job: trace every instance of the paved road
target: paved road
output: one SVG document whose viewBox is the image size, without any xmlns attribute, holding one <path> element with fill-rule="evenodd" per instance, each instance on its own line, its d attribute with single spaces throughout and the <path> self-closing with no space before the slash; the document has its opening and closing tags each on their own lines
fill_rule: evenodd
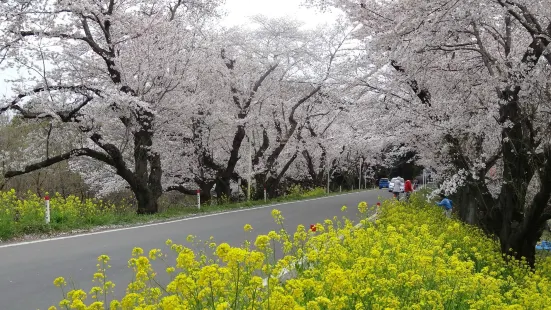
<svg viewBox="0 0 551 310">
<path fill-rule="evenodd" d="M 153 248 L 164 248 L 164 242 L 170 238 L 176 243 L 186 244 L 185 239 L 188 234 L 194 234 L 204 241 L 212 235 L 218 243 L 225 242 L 238 246 L 252 236 L 243 232 L 243 226 L 248 223 L 253 226 L 255 235 L 278 229 L 269 212 L 275 208 L 281 210 L 287 227 L 294 230 L 298 224 L 309 225 L 337 215 L 342 215 L 341 208 L 344 204 L 350 208 L 344 214 L 353 219 L 357 213 L 356 205 L 361 201 L 366 201 L 370 205 L 390 196 L 387 191 L 374 190 L 362 192 L 298 202 L 268 206 L 254 209 L 233 211 L 227 213 L 208 215 L 165 223 L 148 225 L 140 227 L 110 231 L 29 243 L 10 245 L 0 245 L 0 309 L 14 310 L 21 309 L 46 309 L 60 301 L 61 293 L 51 282 L 60 275 L 70 279 L 79 287 L 88 291 L 92 285 L 91 278 L 96 269 L 97 255 L 106 254 L 111 257 L 111 268 L 108 275 L 117 285 L 115 293 L 119 299 L 131 279 L 132 273 L 127 266 L 133 247 L 140 246 L 146 251 Z M 159 274 L 163 273 L 162 265 L 157 265 Z M 160 279 L 164 282 L 168 279 Z"/>
</svg>

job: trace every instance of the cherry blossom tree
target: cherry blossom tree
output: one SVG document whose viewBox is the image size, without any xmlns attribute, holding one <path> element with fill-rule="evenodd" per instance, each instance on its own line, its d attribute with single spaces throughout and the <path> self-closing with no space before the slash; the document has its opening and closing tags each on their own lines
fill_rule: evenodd
<svg viewBox="0 0 551 310">
<path fill-rule="evenodd" d="M 184 133 L 173 132 L 166 135 L 174 138 L 171 143 L 182 152 L 172 158 L 176 161 L 183 157 L 188 158 L 191 165 L 164 165 L 175 169 L 166 173 L 168 190 L 177 190 L 183 193 L 192 193 L 199 187 L 204 198 L 207 198 L 214 185 L 218 195 L 231 196 L 231 185 L 241 180 L 245 189 L 247 184 L 249 144 L 253 150 L 251 156 L 257 195 L 262 196 L 262 189 L 265 185 L 271 196 L 275 195 L 279 184 L 300 154 L 301 135 L 308 119 L 327 117 L 335 107 L 324 106 L 320 92 L 324 89 L 329 89 L 338 73 L 334 66 L 339 60 L 343 45 L 349 38 L 346 28 L 335 26 L 326 26 L 324 35 L 315 35 L 321 31 L 302 30 L 299 22 L 283 18 L 271 19 L 257 15 L 248 29 L 240 27 L 224 30 L 213 36 L 213 44 L 209 52 L 211 61 L 202 67 L 200 80 L 201 90 L 197 90 L 195 98 L 203 100 L 191 115 L 179 114 L 180 119 L 170 121 L 190 125 Z"/>
<path fill-rule="evenodd" d="M 395 135 L 407 141 L 414 141 L 424 163 L 436 166 L 440 174 L 448 179 L 441 190 L 457 193 L 460 217 L 467 221 L 480 225 L 486 232 L 499 238 L 503 252 L 518 258 L 525 256 L 533 265 L 535 243 L 541 236 L 546 220 L 551 217 L 549 204 L 551 179 L 549 172 L 551 168 L 548 113 L 549 99 L 548 95 L 551 58 L 549 47 L 551 36 L 551 1 L 496 0 L 452 2 L 444 1 L 418 2 L 404 0 L 391 2 L 335 0 L 322 3 L 336 6 L 344 10 L 350 18 L 364 26 L 357 35 L 368 43 L 372 55 L 366 67 L 376 67 L 377 75 L 359 76 L 359 84 L 384 96 L 378 103 L 380 107 L 387 106 L 395 121 Z M 531 182 L 539 185 L 537 192 L 530 197 L 527 192 Z M 495 169 L 500 183 L 496 185 L 496 178 L 488 178 L 490 169 Z"/>
<path fill-rule="evenodd" d="M 197 40 L 210 17 L 216 14 L 217 1 L 187 1 L 183 0 L 135 1 L 58 1 L 48 0 L 26 1 L 7 0 L 0 7 L 0 48 L 4 68 L 8 67 L 28 70 L 32 76 L 16 84 L 14 98 L 2 100 L 0 112 L 12 111 L 27 119 L 45 118 L 58 123 L 65 123 L 66 129 L 83 135 L 80 145 L 75 145 L 69 151 L 49 154 L 30 164 L 22 163 L 21 167 L 4 173 L 6 177 L 21 175 L 75 157 L 86 157 L 100 162 L 125 181 L 136 196 L 139 213 L 157 213 L 157 200 L 162 192 L 162 170 L 160 150 L 153 147 L 157 128 L 156 115 L 173 90 L 183 88 L 191 79 L 186 72 L 198 49 Z"/>
</svg>

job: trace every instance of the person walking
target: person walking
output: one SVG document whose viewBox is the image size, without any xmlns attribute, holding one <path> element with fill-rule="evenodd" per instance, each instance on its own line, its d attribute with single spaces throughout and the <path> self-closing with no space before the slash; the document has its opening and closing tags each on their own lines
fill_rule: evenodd
<svg viewBox="0 0 551 310">
<path fill-rule="evenodd" d="M 399 198 L 401 190 L 402 182 L 400 177 L 397 177 L 395 180 L 393 190 L 394 195 L 397 200 L 399 200 Z"/>
<path fill-rule="evenodd" d="M 406 197 L 406 201 L 409 202 L 409 198 L 410 198 L 412 191 L 413 193 L 413 188 L 411 180 L 407 179 L 404 186 L 404 189 Z"/>
<path fill-rule="evenodd" d="M 453 205 L 452 201 L 445 195 L 444 194 L 440 194 L 442 201 L 436 204 L 439 206 L 444 207 L 444 213 L 443 213 L 446 217 L 451 218 L 452 211 Z"/>
</svg>

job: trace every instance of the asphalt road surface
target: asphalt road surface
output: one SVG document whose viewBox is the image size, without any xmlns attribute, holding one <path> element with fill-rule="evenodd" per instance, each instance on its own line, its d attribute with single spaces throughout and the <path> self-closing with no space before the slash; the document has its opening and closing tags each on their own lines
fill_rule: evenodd
<svg viewBox="0 0 551 310">
<path fill-rule="evenodd" d="M 108 278 L 116 283 L 115 297 L 120 299 L 132 277 L 132 271 L 126 266 L 133 247 L 142 247 L 146 253 L 151 249 L 156 248 L 166 249 L 165 240 L 170 239 L 177 243 L 186 245 L 186 236 L 192 234 L 205 241 L 212 235 L 217 243 L 226 242 L 234 246 L 240 246 L 247 238 L 279 229 L 270 214 L 273 208 L 280 209 L 285 219 L 285 226 L 293 232 L 298 224 L 309 225 L 337 216 L 342 216 L 341 207 L 345 204 L 349 209 L 343 214 L 353 220 L 357 213 L 357 203 L 364 201 L 371 205 L 391 196 L 386 190 L 374 190 L 296 202 L 232 211 L 226 213 L 206 215 L 176 221 L 67 237 L 16 244 L 0 244 L 0 310 L 22 310 L 46 309 L 52 305 L 56 305 L 61 299 L 61 291 L 51 283 L 56 277 L 61 276 L 73 281 L 78 288 L 84 289 L 87 293 L 93 285 L 92 276 L 96 269 L 97 257 L 102 254 L 107 254 L 111 258 Z M 159 275 L 164 274 L 164 266 L 156 260 L 154 266 Z M 244 233 L 243 226 L 248 223 L 254 227 L 253 233 Z M 172 256 L 169 263 L 175 263 Z M 162 283 L 169 280 L 162 278 Z"/>
</svg>

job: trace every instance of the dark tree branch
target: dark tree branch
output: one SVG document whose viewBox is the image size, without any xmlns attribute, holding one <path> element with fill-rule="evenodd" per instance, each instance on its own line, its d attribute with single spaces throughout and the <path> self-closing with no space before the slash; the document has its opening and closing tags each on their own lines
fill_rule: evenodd
<svg viewBox="0 0 551 310">
<path fill-rule="evenodd" d="M 54 33 L 35 30 L 29 30 L 25 31 L 20 31 L 19 33 L 22 37 L 26 37 L 35 36 L 35 37 L 42 36 L 53 38 L 77 40 L 85 42 L 90 46 L 95 53 L 103 58 L 108 54 L 106 50 L 102 49 L 91 37 L 87 35 L 83 37 L 84 36 L 79 36 L 71 35 L 60 33 Z M 84 30 L 86 34 L 86 29 L 84 29 Z M 89 28 L 88 31 L 89 33 Z"/>
<path fill-rule="evenodd" d="M 72 150 L 63 154 L 48 158 L 46 160 L 26 166 L 23 170 L 17 170 L 7 171 L 3 173 L 6 178 L 16 177 L 14 176 L 22 175 L 45 168 L 74 157 L 87 156 L 105 163 L 111 166 L 115 166 L 113 160 L 106 155 L 100 152 L 87 148 L 81 148 L 79 149 Z"/>
<path fill-rule="evenodd" d="M 265 155 L 264 154 L 268 148 L 270 140 L 266 129 L 264 127 L 262 132 L 263 138 L 262 143 L 258 150 L 255 153 L 252 161 L 252 165 L 255 166 L 259 164 L 260 158 Z"/>
<path fill-rule="evenodd" d="M 294 131 L 297 125 L 297 123 L 294 117 L 294 115 L 297 109 L 305 102 L 321 90 L 322 87 L 323 86 L 319 85 L 315 88 L 308 94 L 299 100 L 292 108 L 290 114 L 288 118 L 289 122 L 291 125 L 291 130 L 288 130 L 291 132 L 291 136 Z"/>
<path fill-rule="evenodd" d="M 266 72 L 256 81 L 249 95 L 248 101 L 244 103 L 243 109 L 248 109 L 250 105 L 251 104 L 255 94 L 262 85 L 262 84 L 267 77 L 277 68 L 279 64 L 275 64 L 271 66 L 270 66 Z"/>
<path fill-rule="evenodd" d="M 275 179 L 277 185 L 281 180 L 282 178 L 288 170 L 296 158 L 297 158 L 298 154 L 296 151 L 291 158 L 290 158 L 282 169 L 279 173 Z"/>
<path fill-rule="evenodd" d="M 427 106 L 431 107 L 431 95 L 428 89 L 424 88 L 420 88 L 418 82 L 414 79 L 412 79 L 408 78 L 406 83 L 407 83 L 416 95 L 421 101 L 422 103 L 427 105 Z M 397 71 L 401 73 L 406 74 L 405 69 L 394 60 L 391 60 L 391 66 Z"/>
<path fill-rule="evenodd" d="M 164 190 L 167 191 L 177 191 L 183 194 L 190 195 L 196 195 L 197 190 L 193 190 L 186 187 L 182 185 L 171 185 L 173 186 L 169 186 Z"/>
<path fill-rule="evenodd" d="M 11 109 L 20 109 L 20 107 L 16 107 L 17 103 L 19 103 L 22 99 L 45 91 L 60 90 L 69 90 L 83 95 L 88 96 L 87 92 L 91 92 L 101 97 L 101 91 L 97 89 L 88 87 L 83 85 L 69 85 L 71 86 L 63 85 L 54 85 L 56 86 L 42 87 L 38 87 L 31 90 L 25 93 L 20 94 L 10 102 L 7 106 L 0 108 L 0 113 L 4 112 Z"/>
</svg>

